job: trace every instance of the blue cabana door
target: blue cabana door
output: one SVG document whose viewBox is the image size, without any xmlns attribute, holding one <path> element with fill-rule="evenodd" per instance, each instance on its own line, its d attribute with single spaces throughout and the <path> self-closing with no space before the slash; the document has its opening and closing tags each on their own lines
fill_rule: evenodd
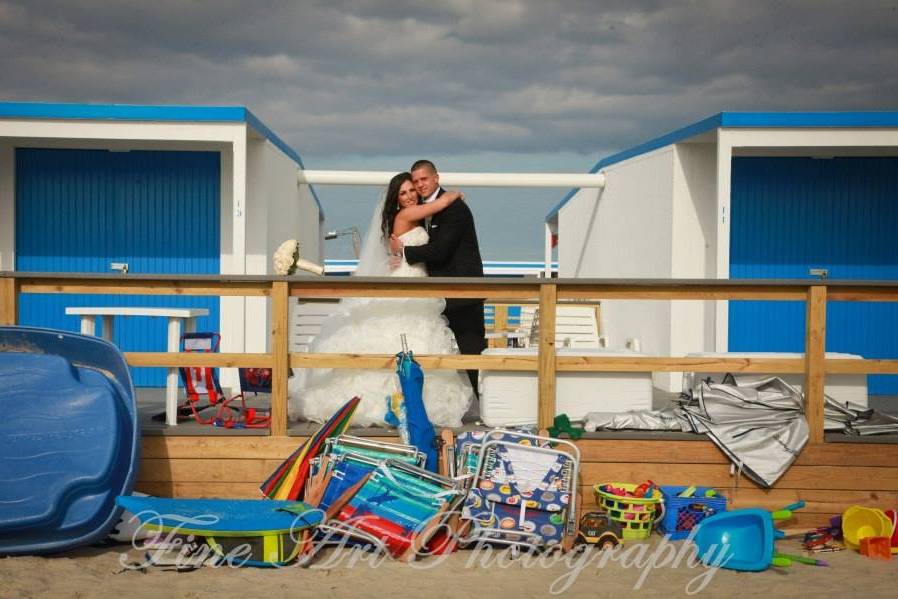
<svg viewBox="0 0 898 599">
<path fill-rule="evenodd" d="M 737 157 L 732 162 L 730 277 L 740 279 L 812 279 L 811 269 L 824 269 L 830 279 L 898 280 L 898 158 L 886 157 L 825 159 Z M 898 358 L 898 303 L 828 302 L 826 351 L 859 354 L 866 358 Z M 729 312 L 729 351 L 770 351 L 803 352 L 805 305 L 801 302 L 731 301 Z M 898 394 L 898 375 L 874 375 L 867 377 L 870 395 Z"/>
<path fill-rule="evenodd" d="M 126 263 L 131 274 L 218 274 L 220 270 L 220 161 L 218 152 L 143 151 L 113 152 L 102 150 L 39 149 L 21 148 L 16 150 L 16 270 L 34 272 L 89 273 L 110 273 L 112 263 Z M 197 307 L 209 309 L 209 316 L 198 320 L 198 330 L 219 331 L 219 298 L 211 297 L 23 294 L 20 303 L 20 323 L 78 331 L 81 325 L 78 317 L 64 315 L 67 306 Z M 166 351 L 166 320 L 147 317 L 117 317 L 114 342 L 124 351 Z M 165 386 L 164 369 L 134 368 L 134 383 L 139 386 Z"/>
</svg>

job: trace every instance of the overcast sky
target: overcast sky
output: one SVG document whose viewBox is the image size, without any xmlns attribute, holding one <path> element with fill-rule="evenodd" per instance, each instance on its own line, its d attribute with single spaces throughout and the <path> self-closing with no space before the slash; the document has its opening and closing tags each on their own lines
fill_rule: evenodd
<svg viewBox="0 0 898 599">
<path fill-rule="evenodd" d="M 489 0 L 266 2 L 163 0 L 85 0 L 69 3 L 0 1 L 0 99 L 26 101 L 246 105 L 302 155 L 307 168 L 404 170 L 417 157 L 430 157 L 444 170 L 585 172 L 600 158 L 723 110 L 898 110 L 898 1 L 728 2 Z M 485 259 L 539 259 L 542 255 L 542 224 L 545 214 L 567 190 L 469 190 Z M 378 191 L 373 188 L 318 187 L 330 227 L 366 226 Z M 348 257 L 349 244 L 328 241 L 328 257 Z"/>
</svg>

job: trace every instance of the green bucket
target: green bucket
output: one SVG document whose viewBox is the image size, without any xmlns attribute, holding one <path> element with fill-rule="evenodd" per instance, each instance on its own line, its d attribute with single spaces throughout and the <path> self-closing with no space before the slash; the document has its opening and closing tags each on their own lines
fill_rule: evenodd
<svg viewBox="0 0 898 599">
<path fill-rule="evenodd" d="M 602 490 L 604 486 L 608 485 L 633 493 L 639 485 L 616 482 L 595 484 L 593 488 L 595 494 L 597 505 L 608 514 L 609 518 L 620 524 L 622 528 L 622 536 L 624 540 L 640 540 L 649 538 L 654 523 L 657 519 L 658 507 L 663 502 L 663 497 L 659 489 L 654 488 L 650 497 L 643 498 L 619 496 Z"/>
</svg>

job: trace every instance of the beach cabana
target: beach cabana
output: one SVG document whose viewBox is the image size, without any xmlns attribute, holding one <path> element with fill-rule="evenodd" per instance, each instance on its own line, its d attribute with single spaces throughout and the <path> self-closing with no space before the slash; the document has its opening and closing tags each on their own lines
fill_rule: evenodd
<svg viewBox="0 0 898 599">
<path fill-rule="evenodd" d="M 605 189 L 573 190 L 551 210 L 546 219 L 547 255 L 551 257 L 551 239 L 557 239 L 558 276 L 657 279 L 804 279 L 808 278 L 890 280 L 898 278 L 898 112 L 788 113 L 744 113 L 724 112 L 600 160 L 591 171 L 605 174 Z M 636 338 L 646 354 L 685 355 L 695 352 L 801 352 L 804 345 L 804 305 L 799 302 L 709 301 L 612 301 L 602 302 L 604 333 L 616 347 Z M 893 329 L 876 323 L 896 322 L 898 305 L 851 302 L 831 305 L 827 322 L 827 350 L 877 358 L 898 357 L 898 340 Z M 870 376 L 870 394 L 898 394 L 898 377 Z M 672 390 L 679 390 L 679 378 L 671 374 L 656 374 L 656 382 Z"/>
<path fill-rule="evenodd" d="M 303 166 L 299 155 L 244 106 L 154 106 L 24 103 L 0 103 L 0 270 L 27 272 L 216 275 L 271 275 L 273 251 L 286 239 L 300 239 L 304 259 L 322 260 L 324 216 L 313 188 L 297 182 L 297 170 Z M 24 298 L 19 307 L 21 324 L 79 330 L 78 317 L 64 314 L 67 306 L 127 306 L 201 308 L 209 312 L 197 322 L 198 328 L 222 332 L 222 352 L 267 352 L 267 312 L 264 298 L 218 297 L 35 295 Z M 130 351 L 162 351 L 167 343 L 165 326 L 144 316 L 123 319 L 115 325 L 116 343 Z M 135 374 L 138 386 L 162 386 L 165 373 L 142 369 Z M 226 386 L 234 386 L 233 372 L 224 372 Z"/>
</svg>

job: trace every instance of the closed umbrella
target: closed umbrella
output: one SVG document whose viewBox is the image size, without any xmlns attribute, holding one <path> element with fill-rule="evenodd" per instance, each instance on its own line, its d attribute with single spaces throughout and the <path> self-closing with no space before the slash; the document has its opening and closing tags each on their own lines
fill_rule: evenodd
<svg viewBox="0 0 898 599">
<path fill-rule="evenodd" d="M 397 371 L 401 389 L 404 398 L 406 422 L 408 429 L 409 443 L 413 445 L 427 456 L 425 467 L 432 472 L 437 472 L 437 453 L 434 441 L 436 436 L 434 428 L 427 414 L 423 399 L 424 374 L 422 368 L 414 359 L 412 351 L 408 349 L 406 338 L 404 333 L 401 337 L 402 343 L 402 351 L 396 355 Z"/>
<path fill-rule="evenodd" d="M 320 453 L 326 439 L 340 435 L 348 428 L 351 419 L 360 401 L 360 397 L 354 397 L 345 404 L 306 441 L 281 464 L 274 471 L 259 488 L 266 498 L 281 500 L 297 500 L 301 497 L 306 481 L 311 460 Z"/>
</svg>

